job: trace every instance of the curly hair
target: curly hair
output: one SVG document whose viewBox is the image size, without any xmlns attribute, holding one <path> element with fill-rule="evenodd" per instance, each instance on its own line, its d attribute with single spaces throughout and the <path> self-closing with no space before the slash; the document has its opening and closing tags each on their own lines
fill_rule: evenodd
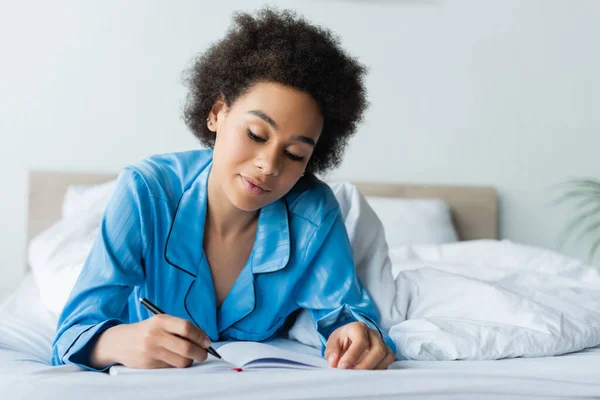
<svg viewBox="0 0 600 400">
<path fill-rule="evenodd" d="M 214 44 L 204 53 L 194 60 L 192 66 L 184 75 L 189 91 L 184 111 L 184 121 L 201 143 L 208 147 L 214 147 L 215 135 L 207 127 L 206 120 L 213 105 L 221 95 L 229 106 L 258 82 L 275 82 L 309 93 L 318 104 L 324 120 L 323 130 L 306 169 L 310 174 L 321 173 L 339 165 L 348 140 L 354 133 L 368 104 L 363 79 L 368 69 L 340 48 L 340 41 L 331 31 L 311 24 L 291 10 L 278 11 L 269 7 L 258 11 L 256 17 L 246 13 L 235 13 L 233 25 L 223 39 Z"/>
</svg>

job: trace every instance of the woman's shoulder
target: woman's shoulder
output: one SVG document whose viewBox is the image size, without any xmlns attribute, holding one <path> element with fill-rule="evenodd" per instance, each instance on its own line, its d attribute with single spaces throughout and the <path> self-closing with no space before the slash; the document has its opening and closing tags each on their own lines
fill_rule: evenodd
<svg viewBox="0 0 600 400">
<path fill-rule="evenodd" d="M 327 216 L 332 212 L 339 210 L 339 204 L 331 188 L 328 184 L 313 176 L 309 176 L 300 180 L 285 197 L 291 214 L 299 216 L 311 222 L 316 225 L 320 225 Z"/>
<path fill-rule="evenodd" d="M 162 197 L 166 200 L 177 200 L 182 193 L 189 188 L 199 175 L 208 165 L 212 160 L 212 149 L 196 150 L 181 152 L 158 154 L 146 158 L 135 164 L 129 165 L 125 169 L 137 174 L 144 182 L 153 197 Z"/>
</svg>

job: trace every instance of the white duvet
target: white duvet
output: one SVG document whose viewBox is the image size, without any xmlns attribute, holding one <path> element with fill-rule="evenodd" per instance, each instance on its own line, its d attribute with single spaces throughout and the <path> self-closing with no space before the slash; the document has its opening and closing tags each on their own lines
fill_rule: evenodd
<svg viewBox="0 0 600 400">
<path fill-rule="evenodd" d="M 402 270 L 396 278 L 396 308 L 405 310 L 406 320 L 395 323 L 389 332 L 399 348 L 398 356 L 422 360 L 497 359 L 508 357 L 535 357 L 564 354 L 600 344 L 600 275 L 597 269 L 574 265 L 571 261 L 551 256 L 548 251 L 521 246 L 508 242 L 496 242 L 490 241 L 440 246 L 439 252 L 442 256 L 449 251 L 458 256 L 461 250 L 470 253 L 475 250 L 486 251 L 491 262 L 480 263 L 470 262 L 468 258 L 463 262 L 442 258 L 436 261 L 425 261 L 398 263 L 398 267 L 417 267 Z M 515 254 L 523 255 L 523 262 L 514 262 Z M 524 262 L 527 256 L 531 256 L 530 263 Z"/>
<path fill-rule="evenodd" d="M 342 184 L 331 185 L 340 204 L 353 248 L 359 276 L 377 305 L 380 315 L 380 324 L 397 343 L 397 359 L 428 360 L 468 360 L 550 356 L 562 354 L 600 345 L 600 271 L 576 260 L 545 249 L 517 244 L 507 241 L 484 240 L 437 245 L 401 246 L 388 249 L 381 222 L 354 185 Z M 33 275 L 45 305 L 56 313 L 67 298 L 91 245 L 103 206 L 110 194 L 109 186 L 99 189 L 97 205 L 91 210 L 83 211 L 74 219 L 62 221 L 33 241 L 29 257 Z M 316 347 L 320 345 L 309 314 L 304 311 L 290 331 L 291 338 Z"/>
<path fill-rule="evenodd" d="M 600 345 L 600 271 L 569 257 L 541 248 L 521 245 L 508 241 L 484 240 L 435 245 L 405 246 L 387 249 L 381 225 L 359 193 L 350 185 L 335 188 L 354 249 L 358 272 L 378 307 L 382 324 L 396 343 L 398 359 L 429 360 L 470 360 L 549 356 L 562 354 Z M 294 338 L 307 344 L 317 345 L 316 336 L 306 313 L 297 322 L 290 333 Z"/>
</svg>

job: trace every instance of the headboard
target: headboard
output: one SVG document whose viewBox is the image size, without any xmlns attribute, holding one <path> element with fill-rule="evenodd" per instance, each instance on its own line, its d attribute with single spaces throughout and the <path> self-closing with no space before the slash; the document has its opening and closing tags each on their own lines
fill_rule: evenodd
<svg viewBox="0 0 600 400">
<path fill-rule="evenodd" d="M 496 190 L 492 187 L 474 186 L 432 185 L 421 185 L 390 183 L 375 183 L 353 182 L 364 195 L 390 197 L 415 198 L 437 198 L 445 200 L 451 207 L 454 221 L 460 240 L 489 239 L 496 239 L 498 235 L 498 214 Z M 29 176 L 28 235 L 28 240 L 53 224 L 60 219 L 61 205 L 68 185 L 77 184 L 81 185 L 102 183 L 115 178 L 117 174 L 95 173 L 85 173 L 46 171 L 30 171 Z"/>
</svg>

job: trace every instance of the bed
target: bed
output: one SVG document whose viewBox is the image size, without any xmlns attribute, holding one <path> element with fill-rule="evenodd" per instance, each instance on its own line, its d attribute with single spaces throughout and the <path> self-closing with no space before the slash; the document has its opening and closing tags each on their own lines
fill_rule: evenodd
<svg viewBox="0 0 600 400">
<path fill-rule="evenodd" d="M 83 396 L 89 399 L 122 398 L 166 398 L 288 399 L 351 398 L 365 399 L 418 398 L 587 398 L 600 397 L 600 347 L 592 347 L 559 356 L 468 361 L 432 361 L 404 360 L 394 362 L 387 371 L 355 371 L 321 370 L 295 371 L 276 370 L 250 373 L 197 375 L 192 379 L 186 374 L 114 376 L 82 370 L 73 366 L 50 367 L 48 361 L 57 317 L 45 307 L 32 276 L 29 272 L 18 288 L 0 306 L 0 392 L 3 398 L 36 399 L 43 398 L 77 399 Z M 356 183 L 364 195 L 411 198 L 441 198 L 449 204 L 458 237 L 464 242 L 496 241 L 497 237 L 497 197 L 494 188 L 371 183 Z M 29 238 L 33 237 L 54 223 L 60 216 L 60 207 L 67 186 L 101 183 L 114 178 L 112 174 L 85 174 L 35 171 L 30 174 L 29 192 Z"/>
</svg>

